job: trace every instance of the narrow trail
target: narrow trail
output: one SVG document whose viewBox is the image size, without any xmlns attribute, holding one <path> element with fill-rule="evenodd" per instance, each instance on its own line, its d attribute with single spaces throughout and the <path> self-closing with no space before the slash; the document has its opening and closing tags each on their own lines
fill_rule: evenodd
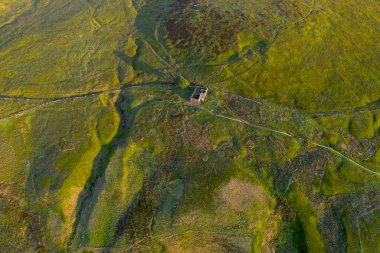
<svg viewBox="0 0 380 253">
<path fill-rule="evenodd" d="M 51 101 L 49 102 L 45 102 L 41 104 L 34 106 L 31 107 L 17 112 L 12 113 L 5 117 L 0 119 L 0 123 L 2 123 L 8 120 L 13 118 L 20 117 L 30 112 L 44 107 L 58 102 L 59 101 Z"/>
<path fill-rule="evenodd" d="M 12 118 L 22 116 L 27 113 L 45 106 L 61 101 L 95 96 L 109 92 L 114 92 L 121 91 L 138 87 L 147 86 L 172 85 L 174 84 L 171 82 L 154 82 L 150 83 L 146 82 L 136 84 L 107 90 L 90 92 L 88 93 L 69 96 L 64 97 L 50 98 L 43 98 L 21 97 L 14 97 L 10 96 L 0 95 L 0 100 L 29 101 L 42 101 L 43 103 L 39 105 L 11 114 L 4 118 L 0 119 L 0 123 Z M 282 131 L 258 125 L 253 124 L 247 121 L 215 113 L 207 109 L 202 107 L 197 108 L 214 116 L 243 124 L 265 131 L 267 131 L 293 138 L 297 138 L 289 133 Z M 329 147 L 306 139 L 302 139 L 320 148 L 325 149 L 345 159 L 361 169 L 367 172 L 375 175 L 380 177 L 380 173 L 371 170 L 367 168 L 350 158 L 346 156 L 340 152 Z M 226 93 L 235 95 L 240 98 L 248 100 L 258 104 L 262 105 L 262 103 L 254 99 L 249 98 L 232 92 L 214 89 L 214 90 Z M 192 84 L 191 88 L 198 87 L 198 86 Z M 360 112 L 360 110 L 356 110 L 355 112 Z M 380 110 L 380 109 L 372 109 L 375 110 Z"/>
<path fill-rule="evenodd" d="M 247 121 L 240 119 L 234 118 L 219 114 L 213 112 L 207 109 L 202 107 L 198 107 L 198 109 L 206 112 L 214 116 L 243 124 L 259 129 L 265 131 L 271 132 L 282 135 L 299 140 L 300 139 L 301 139 L 310 143 L 318 147 L 329 151 L 339 156 L 348 161 L 357 167 L 367 172 L 380 177 L 380 173 L 371 170 L 367 168 L 350 158 L 338 151 L 333 149 L 333 148 L 311 141 L 305 138 L 295 137 L 289 133 L 282 131 L 262 126 L 253 124 Z"/>
<path fill-rule="evenodd" d="M 68 100 L 88 97 L 100 95 L 105 93 L 123 91 L 121 90 L 131 89 L 143 86 L 155 86 L 174 85 L 174 82 L 140 82 L 142 83 L 132 84 L 126 86 L 110 89 L 95 91 L 82 94 L 79 94 L 61 97 L 43 98 L 45 97 L 32 97 L 14 96 L 0 95 L 0 100 L 5 101 L 30 101 L 51 102 Z M 305 113 L 305 115 L 311 118 L 316 119 L 328 117 L 332 117 L 340 115 L 349 114 L 353 114 L 367 112 L 373 112 L 380 111 L 380 105 L 378 108 L 376 107 L 371 108 L 361 107 L 346 110 L 336 111 L 323 112 L 309 113 Z M 269 104 L 264 104 L 258 100 L 253 98 L 247 97 L 237 93 L 220 89 L 213 88 L 209 88 L 210 91 L 214 90 L 215 91 L 223 93 L 232 95 L 245 100 L 251 101 L 260 105 L 266 106 L 270 108 Z M 190 85 L 190 88 L 201 87 L 198 85 Z M 26 110 L 30 111 L 31 108 Z M 35 107 L 42 106 L 40 105 Z"/>
<path fill-rule="evenodd" d="M 358 167 L 364 170 L 377 176 L 380 176 L 380 173 L 373 171 L 369 169 L 368 169 L 362 165 L 358 163 L 352 159 L 346 156 L 338 151 L 335 150 L 327 146 L 322 145 L 314 142 L 312 141 L 308 141 L 312 144 L 318 147 L 329 150 L 330 151 L 345 159 Z"/>
<path fill-rule="evenodd" d="M 102 94 L 122 91 L 139 87 L 148 86 L 158 86 L 171 85 L 174 83 L 168 82 L 157 82 L 153 83 L 140 83 L 123 87 L 100 91 L 96 91 L 83 94 L 74 95 L 63 97 L 48 98 L 30 97 L 24 97 L 10 96 L 0 95 L 0 100 L 5 101 L 35 101 L 42 102 L 41 104 L 19 111 L 12 113 L 9 115 L 0 119 L 0 123 L 4 122 L 10 119 L 20 117 L 30 112 L 61 101 L 72 100 L 97 96 Z"/>
<path fill-rule="evenodd" d="M 44 98 L 42 97 L 32 97 L 14 96 L 0 95 L 0 101 L 35 101 L 42 102 L 42 104 L 25 109 L 11 114 L 5 117 L 0 119 L 0 123 L 13 118 L 22 116 L 27 113 L 51 104 L 61 101 L 71 100 L 96 96 L 107 93 L 117 92 L 125 90 L 132 89 L 145 86 L 157 86 L 174 85 L 174 82 L 143 82 L 141 83 L 133 84 L 117 88 L 110 89 L 90 92 L 82 94 L 73 95 L 61 97 Z M 231 92 L 218 89 L 209 89 L 217 91 L 227 94 L 231 94 L 237 97 L 254 102 L 255 103 L 262 105 L 262 103 L 254 99 L 250 98 Z M 200 86 L 194 85 L 190 85 L 191 88 L 199 87 Z"/>
<path fill-rule="evenodd" d="M 89 97 L 98 95 L 111 92 L 115 92 L 125 90 L 132 89 L 137 87 L 148 86 L 159 86 L 172 85 L 175 83 L 171 82 L 142 82 L 140 83 L 127 85 L 122 87 L 115 88 L 103 90 L 88 92 L 89 93 L 77 94 L 68 96 L 58 97 L 47 98 L 41 97 L 30 97 L 16 96 L 12 96 L 0 95 L 0 100 L 5 100 L 26 101 L 58 101 L 69 100 L 78 98 Z"/>
<path fill-rule="evenodd" d="M 74 95 L 63 97 L 44 98 L 40 97 L 28 97 L 16 96 L 12 96 L 0 95 L 0 100 L 7 101 L 34 101 L 49 102 L 58 101 L 69 100 L 79 98 L 94 96 L 107 92 L 105 91 L 95 91 L 97 92 L 93 92 L 82 94 Z M 114 90 L 109 90 L 112 91 Z"/>
<path fill-rule="evenodd" d="M 284 135 L 288 137 L 293 137 L 292 135 L 286 132 L 273 129 L 258 125 L 257 125 L 250 123 L 247 121 L 239 119 L 226 116 L 225 115 L 217 114 L 207 109 L 202 107 L 197 107 L 201 110 L 213 115 L 214 116 L 232 121 L 233 121 L 247 125 L 264 131 L 267 131 L 279 134 Z"/>
</svg>

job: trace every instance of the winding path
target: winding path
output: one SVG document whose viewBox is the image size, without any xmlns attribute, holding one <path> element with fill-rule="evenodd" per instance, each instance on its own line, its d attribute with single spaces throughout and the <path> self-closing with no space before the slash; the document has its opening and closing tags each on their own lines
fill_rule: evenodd
<svg viewBox="0 0 380 253">
<path fill-rule="evenodd" d="M 46 106 L 62 101 L 84 98 L 92 97 L 100 95 L 106 93 L 110 93 L 145 86 L 172 85 L 174 83 L 168 82 L 156 82 L 152 83 L 146 82 L 135 84 L 118 88 L 111 89 L 80 94 L 68 96 L 50 98 L 34 97 L 12 96 L 0 95 L 0 100 L 5 101 L 37 101 L 42 103 L 38 105 L 30 107 L 26 109 L 12 113 L 7 116 L 0 119 L 0 123 L 4 122 L 10 119 L 22 116 L 27 113 Z"/>
<path fill-rule="evenodd" d="M 213 112 L 209 110 L 202 107 L 198 107 L 199 109 L 208 113 L 216 117 L 217 117 L 244 124 L 264 131 L 267 131 L 286 136 L 291 138 L 304 140 L 318 147 L 329 151 L 339 156 L 348 161 L 354 165 L 367 172 L 380 177 L 380 173 L 371 170 L 367 168 L 350 158 L 338 151 L 332 148 L 309 140 L 305 138 L 297 138 L 292 135 L 289 133 L 282 131 L 262 126 L 253 124 L 247 121 L 240 119 L 234 118 L 219 114 Z"/>
<path fill-rule="evenodd" d="M 11 101 L 39 101 L 43 102 L 42 104 L 17 112 L 11 114 L 1 119 L 0 118 L 0 123 L 12 118 L 21 116 L 27 113 L 37 109 L 60 101 L 76 99 L 95 96 L 105 93 L 110 92 L 114 92 L 145 86 L 173 85 L 173 82 L 143 82 L 141 83 L 135 84 L 117 88 L 106 90 L 101 91 L 97 91 L 81 94 L 68 96 L 64 97 L 48 98 L 28 97 L 14 97 L 10 96 L 0 95 L 0 100 Z M 286 136 L 287 137 L 298 139 L 291 134 L 284 131 L 282 131 L 263 126 L 253 124 L 247 121 L 242 119 L 234 118 L 224 115 L 215 113 L 203 107 L 198 107 L 198 109 L 208 113 L 209 114 L 217 117 L 236 122 L 243 124 L 265 131 L 267 131 Z M 329 151 L 341 157 L 363 170 L 376 176 L 380 176 L 380 173 L 374 171 L 367 168 L 350 158 L 338 151 L 330 147 L 308 140 L 305 138 L 300 138 L 318 147 Z M 263 104 L 256 100 L 242 96 L 243 95 L 232 93 L 234 92 L 223 91 L 219 90 L 222 92 L 235 95 L 240 98 L 255 102 L 260 105 Z M 352 112 L 359 112 L 365 110 L 358 110 L 360 111 L 354 109 Z M 380 110 L 380 109 L 374 109 L 372 110 Z M 193 85 L 192 87 L 198 87 Z"/>
</svg>

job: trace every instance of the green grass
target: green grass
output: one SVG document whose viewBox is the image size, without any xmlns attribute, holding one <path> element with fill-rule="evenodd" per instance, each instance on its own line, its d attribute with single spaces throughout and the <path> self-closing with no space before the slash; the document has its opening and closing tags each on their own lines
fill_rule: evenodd
<svg viewBox="0 0 380 253">
<path fill-rule="evenodd" d="M 362 113 L 354 116 L 351 122 L 350 123 L 350 131 L 356 138 L 361 139 L 365 138 L 370 139 L 373 135 L 373 117 L 372 113 L 368 112 L 369 113 Z"/>
<path fill-rule="evenodd" d="M 332 166 L 327 166 L 325 174 L 322 180 L 321 189 L 322 194 L 327 195 L 335 195 L 347 193 L 348 191 L 346 184 L 336 175 Z"/>
<path fill-rule="evenodd" d="M 369 169 L 379 172 L 380 164 L 378 100 L 380 96 L 379 53 L 375 38 L 378 34 L 377 1 L 370 0 L 358 5 L 356 1 L 290 1 L 225 1 L 130 0 L 102 1 L 25 1 L 5 0 L 0 3 L 0 95 L 17 97 L 11 100 L 0 97 L 0 245 L 0 251 L 90 251 L 95 247 L 109 247 L 115 250 L 154 252 L 210 251 L 215 252 L 246 252 L 289 251 L 327 252 L 339 248 L 348 252 L 375 252 L 378 247 L 378 177 L 326 149 L 313 145 L 312 141 L 334 149 Z M 211 89 L 201 109 L 190 106 L 186 103 L 194 88 L 175 85 L 146 86 L 118 90 L 127 85 L 148 82 L 175 82 L 177 76 Z M 112 89 L 112 93 L 105 92 L 76 98 L 69 96 Z M 63 99 L 46 103 L 42 99 Z M 256 100 L 243 99 L 239 94 Z"/>
<path fill-rule="evenodd" d="M 294 183 L 290 188 L 289 192 L 287 194 L 287 198 L 290 205 L 297 213 L 297 217 L 301 223 L 303 231 L 305 234 L 305 239 L 308 252 L 324 252 L 325 248 L 322 236 L 318 229 L 317 224 L 318 219 L 307 197 L 303 193 L 301 189 Z"/>
<path fill-rule="evenodd" d="M 161 85 L 161 87 L 143 87 L 121 93 L 127 98 L 124 118 L 137 112 L 128 132 L 116 133 L 121 124 L 120 111 L 110 102 L 113 96 L 105 94 L 98 97 L 56 103 L 3 124 L 5 140 L 15 141 L 14 124 L 23 124 L 39 128 L 30 128 L 27 140 L 31 149 L 31 169 L 26 188 L 30 192 L 25 207 L 39 213 L 44 221 L 45 247 L 60 249 L 65 248 L 74 225 L 78 196 L 89 179 L 95 157 L 99 154 L 101 146 L 113 148 L 93 202 L 85 217 L 88 221 L 81 223 L 78 236 L 70 247 L 88 249 L 94 247 L 133 247 L 151 249 L 161 246 L 160 237 L 191 230 L 210 231 L 229 231 L 237 236 L 228 244 L 238 246 L 237 242 L 243 238 L 239 233 L 252 233 L 250 248 L 265 250 L 269 242 L 278 236 L 283 217 L 275 208 L 277 201 L 285 198 L 301 227 L 290 227 L 293 235 L 285 240 L 291 240 L 297 248 L 303 248 L 297 237 L 305 238 L 307 248 L 311 251 L 324 251 L 324 235 L 318 228 L 319 213 L 312 205 L 313 190 L 318 189 L 326 196 L 358 192 L 362 194 L 376 188 L 376 181 L 365 183 L 366 174 L 353 166 L 344 164 L 334 171 L 335 163 L 328 165 L 320 182 L 316 181 L 320 172 L 313 172 L 311 165 L 329 154 L 323 155 L 312 163 L 301 154 L 312 151 L 299 139 L 294 139 L 220 118 L 184 104 L 190 91 Z M 295 111 L 270 104 L 252 106 L 252 102 L 238 98 L 226 98 L 223 93 L 211 91 L 208 100 L 203 106 L 220 114 L 247 120 L 255 124 L 281 130 L 292 131 L 293 135 L 309 138 L 320 137 L 326 127 L 312 130 L 319 123 L 308 120 L 303 115 L 295 116 Z M 185 236 L 176 236 L 163 244 L 168 248 L 174 247 L 179 239 L 183 249 L 193 246 L 194 240 Z M 288 175 L 298 177 L 298 183 L 305 191 L 292 185 L 287 195 L 276 187 L 287 183 Z M 251 204 L 246 206 L 243 195 L 232 195 L 241 186 L 246 193 L 252 190 Z M 210 244 L 205 241 L 212 248 L 222 247 L 220 242 Z M 12 173 L 23 170 L 16 163 Z M 292 172 L 296 163 L 304 165 Z M 115 142 L 115 136 L 119 136 L 118 145 L 109 143 Z M 50 170 L 42 170 L 37 164 L 41 164 Z M 8 176 L 8 181 L 14 181 L 16 176 Z M 24 152 L 22 146 L 13 146 Z M 327 130 L 334 134 L 335 127 Z M 315 174 L 313 180 L 307 173 Z M 17 156 L 5 156 L 17 160 Z M 236 186 L 229 190 L 230 183 Z M 131 235 L 130 228 L 137 233 Z M 144 240 L 144 246 L 137 243 Z"/>
</svg>

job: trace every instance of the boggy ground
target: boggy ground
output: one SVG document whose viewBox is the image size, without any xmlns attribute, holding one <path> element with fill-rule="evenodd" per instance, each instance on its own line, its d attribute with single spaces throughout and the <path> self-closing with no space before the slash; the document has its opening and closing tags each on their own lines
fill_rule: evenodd
<svg viewBox="0 0 380 253">
<path fill-rule="evenodd" d="M 56 251 L 208 252 L 289 252 L 374 252 L 378 248 L 379 170 L 380 166 L 379 133 L 380 124 L 378 58 L 376 0 L 358 4 L 354 1 L 226 1 L 222 0 L 204 1 L 45 1 L 7 1 L 0 5 L 1 18 L 0 39 L 0 251 L 11 252 Z M 193 88 L 181 89 L 172 85 L 178 76 L 210 88 L 210 94 L 201 107 L 191 107 L 186 102 Z M 185 33 L 176 33 L 180 26 Z"/>
<path fill-rule="evenodd" d="M 205 251 L 244 252 L 261 250 L 265 251 L 308 250 L 313 252 L 349 250 L 376 247 L 376 241 L 370 238 L 377 229 L 376 211 L 378 204 L 379 167 L 378 152 L 364 160 L 359 150 L 348 152 L 336 142 L 332 144 L 330 135 L 343 136 L 320 119 L 312 120 L 313 116 L 282 107 L 261 99 L 255 100 L 219 90 L 211 90 L 207 102 L 198 108 L 189 106 L 186 101 L 193 88 L 182 90 L 168 84 L 147 84 L 130 88 L 63 100 L 2 122 L 4 145 L 8 145 L 6 158 L 16 161 L 21 154 L 26 161 L 19 167 L 28 166 L 28 172 L 21 170 L 19 174 L 4 174 L 1 188 L 3 205 L 23 210 L 15 217 L 23 217 L 24 222 L 15 222 L 14 229 L 24 228 L 29 241 L 19 244 L 20 249 L 88 250 L 175 251 Z M 32 128 L 23 132 L 23 144 L 18 146 L 9 141 L 16 123 L 23 130 L 29 122 L 42 125 L 36 134 Z M 102 120 L 78 121 L 64 121 L 71 113 L 85 117 L 88 113 Z M 7 232 L 2 248 L 12 248 L 11 229 Z M 378 125 L 369 141 L 378 142 Z M 344 130 L 346 136 L 359 141 L 348 129 Z M 70 129 L 82 129 L 89 134 L 73 133 Z M 4 209 L 4 219 L 11 210 Z M 347 114 L 354 120 L 358 115 L 354 114 Z M 32 145 L 34 150 L 29 151 L 24 148 Z M 61 121 L 72 122 L 58 125 Z M 342 156 L 327 148 L 340 152 Z M 4 225 L 11 221 L 2 220 Z"/>
<path fill-rule="evenodd" d="M 357 5 L 355 1 L 342 2 L 321 0 L 309 1 L 277 1 L 245 0 L 232 3 L 224 0 L 196 1 L 164 1 L 158 0 L 114 1 L 110 4 L 97 0 L 93 1 L 34 1 L 25 8 L 15 6 L 17 18 L 8 25 L 0 28 L 0 88 L 2 95 L 54 97 L 116 88 L 121 84 L 173 80 L 180 75 L 195 83 L 236 92 L 249 97 L 261 97 L 294 108 L 315 112 L 348 109 L 366 105 L 379 99 L 380 93 L 378 82 L 378 46 L 373 38 L 377 36 L 376 1 L 367 1 L 365 5 Z M 15 3 L 8 1 L 7 9 Z"/>
</svg>

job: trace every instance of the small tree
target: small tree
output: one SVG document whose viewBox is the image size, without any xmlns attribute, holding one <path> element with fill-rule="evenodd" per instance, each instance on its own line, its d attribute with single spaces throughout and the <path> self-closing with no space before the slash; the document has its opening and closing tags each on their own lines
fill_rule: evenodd
<svg viewBox="0 0 380 253">
<path fill-rule="evenodd" d="M 178 76 L 175 81 L 176 85 L 178 85 L 180 87 L 184 89 L 188 87 L 190 84 L 190 83 L 187 79 L 182 76 Z"/>
</svg>

